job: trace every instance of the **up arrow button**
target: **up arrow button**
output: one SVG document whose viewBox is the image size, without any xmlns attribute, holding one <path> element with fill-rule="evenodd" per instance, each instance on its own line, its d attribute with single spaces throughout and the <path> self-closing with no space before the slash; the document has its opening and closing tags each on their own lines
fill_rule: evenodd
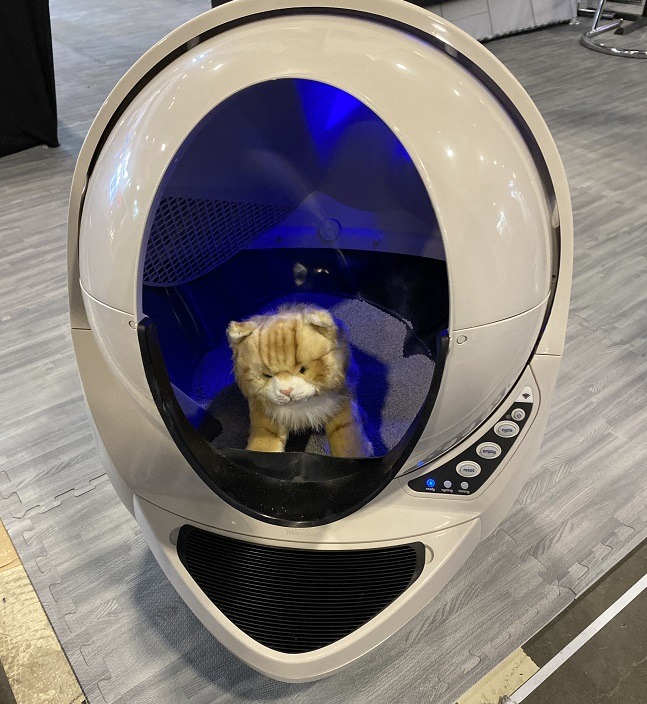
<svg viewBox="0 0 647 704">
<path fill-rule="evenodd" d="M 516 403 L 526 403 L 530 404 L 534 403 L 534 399 L 533 392 L 532 388 L 529 386 L 525 386 L 522 390 L 516 400 Z"/>
</svg>

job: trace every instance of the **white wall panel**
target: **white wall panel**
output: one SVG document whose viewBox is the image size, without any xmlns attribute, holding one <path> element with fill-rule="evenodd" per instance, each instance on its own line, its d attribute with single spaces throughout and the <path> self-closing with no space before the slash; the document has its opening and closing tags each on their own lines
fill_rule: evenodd
<svg viewBox="0 0 647 704">
<path fill-rule="evenodd" d="M 532 28 L 555 22 L 569 20 L 575 17 L 576 0 L 448 0 L 445 2 L 428 6 L 430 10 L 452 22 L 477 39 L 484 39 Z"/>
</svg>

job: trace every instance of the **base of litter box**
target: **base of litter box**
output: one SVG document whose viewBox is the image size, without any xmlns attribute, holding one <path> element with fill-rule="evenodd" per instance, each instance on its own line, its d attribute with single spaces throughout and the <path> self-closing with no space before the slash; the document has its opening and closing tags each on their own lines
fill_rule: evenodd
<svg viewBox="0 0 647 704">
<path fill-rule="evenodd" d="M 359 299 L 317 294 L 298 294 L 272 301 L 259 312 L 270 312 L 286 302 L 310 303 L 327 309 L 347 327 L 353 357 L 354 369 L 351 374 L 364 421 L 365 430 L 377 456 L 384 455 L 400 441 L 417 416 L 427 396 L 434 370 L 434 362 L 427 346 L 416 336 L 408 322 L 385 310 Z M 231 355 L 223 332 L 221 341 L 199 361 L 194 372 L 192 386 L 179 400 L 187 413 L 193 403 L 191 422 L 218 448 L 245 448 L 249 428 L 248 405 L 233 379 Z M 324 432 L 314 432 L 290 438 L 287 450 L 323 454 L 328 454 Z"/>
</svg>

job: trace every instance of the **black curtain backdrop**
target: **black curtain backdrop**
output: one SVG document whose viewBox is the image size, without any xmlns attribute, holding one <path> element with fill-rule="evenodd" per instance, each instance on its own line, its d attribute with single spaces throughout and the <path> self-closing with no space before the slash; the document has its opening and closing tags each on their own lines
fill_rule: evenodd
<svg viewBox="0 0 647 704">
<path fill-rule="evenodd" d="M 0 157 L 41 144 L 58 147 L 55 87 L 51 33 L 48 0 L 0 0 Z"/>
</svg>

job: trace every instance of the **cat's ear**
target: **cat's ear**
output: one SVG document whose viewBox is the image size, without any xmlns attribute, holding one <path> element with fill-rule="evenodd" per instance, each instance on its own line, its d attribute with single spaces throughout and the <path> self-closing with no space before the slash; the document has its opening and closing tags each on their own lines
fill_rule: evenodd
<svg viewBox="0 0 647 704">
<path fill-rule="evenodd" d="M 338 330 L 337 324 L 332 316 L 328 311 L 320 310 L 308 311 L 305 315 L 305 320 L 321 334 L 325 337 L 336 342 Z"/>
<path fill-rule="evenodd" d="M 227 330 L 227 336 L 230 347 L 233 349 L 243 340 L 247 337 L 258 327 L 256 323 L 252 321 L 239 322 L 233 321 L 229 323 Z"/>
</svg>

